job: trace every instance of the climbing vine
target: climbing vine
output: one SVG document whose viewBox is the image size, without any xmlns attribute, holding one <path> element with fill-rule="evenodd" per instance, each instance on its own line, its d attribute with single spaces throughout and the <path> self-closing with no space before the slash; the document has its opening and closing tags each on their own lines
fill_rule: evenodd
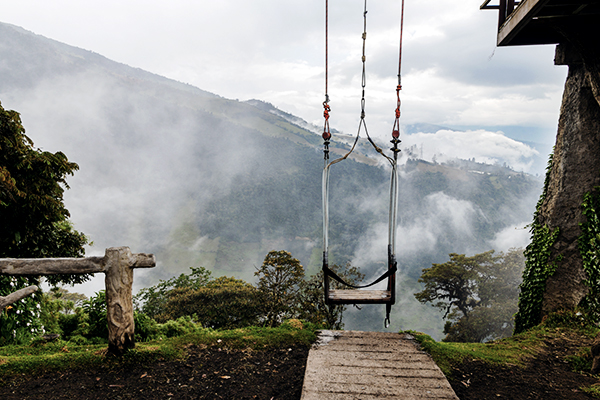
<svg viewBox="0 0 600 400">
<path fill-rule="evenodd" d="M 585 283 L 589 288 L 589 292 L 582 302 L 582 306 L 587 312 L 588 316 L 596 322 L 600 322 L 600 219 L 600 187 L 596 187 L 594 190 L 585 194 L 582 205 L 582 212 L 587 222 L 580 223 L 581 234 L 578 240 L 578 246 L 583 262 L 583 268 L 587 275 Z"/>
<path fill-rule="evenodd" d="M 547 194 L 549 184 L 553 158 L 553 154 L 550 154 L 546 172 L 543 192 L 538 201 L 531 226 L 531 242 L 526 248 L 524 254 L 526 258 L 525 267 L 518 305 L 518 310 L 515 316 L 515 333 L 519 333 L 539 324 L 541 320 L 542 305 L 547 279 L 555 273 L 557 266 L 556 262 L 550 262 L 551 249 L 559 234 L 559 229 L 550 230 L 550 228 L 540 222 L 540 211 Z M 558 263 L 561 258 L 555 259 Z"/>
</svg>

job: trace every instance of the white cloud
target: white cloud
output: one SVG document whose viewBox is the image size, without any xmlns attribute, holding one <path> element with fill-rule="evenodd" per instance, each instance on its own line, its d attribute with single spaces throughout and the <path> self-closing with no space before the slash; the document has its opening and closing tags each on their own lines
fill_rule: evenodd
<svg viewBox="0 0 600 400">
<path fill-rule="evenodd" d="M 529 222 L 522 222 L 522 223 L 507 227 L 496 234 L 495 238 L 490 243 L 492 249 L 505 252 L 511 248 L 524 248 L 530 243 L 530 232 L 528 226 Z"/>
<path fill-rule="evenodd" d="M 457 199 L 442 192 L 438 192 L 427 195 L 423 200 L 423 209 L 414 220 L 407 222 L 399 221 L 396 233 L 397 240 L 396 247 L 396 254 L 399 259 L 421 253 L 430 252 L 434 249 L 442 235 L 459 235 L 467 238 L 472 236 L 472 226 L 474 219 L 479 211 L 471 202 Z M 377 224 L 372 226 L 366 237 L 361 240 L 352 264 L 359 267 L 372 262 L 381 262 L 387 259 L 388 229 L 386 224 Z"/>
<path fill-rule="evenodd" d="M 440 162 L 456 158 L 465 159 L 475 158 L 475 161 L 490 164 L 501 164 L 505 163 L 518 171 L 528 172 L 533 164 L 533 158 L 539 153 L 527 145 L 504 136 L 501 132 L 490 132 L 482 130 L 474 131 L 460 131 L 440 130 L 435 133 L 418 133 L 404 136 L 403 147 L 415 146 L 422 151 L 422 157 L 426 160 L 435 160 Z"/>
<path fill-rule="evenodd" d="M 229 98 L 259 98 L 321 125 L 324 85 L 324 3 L 320 0 L 277 0 L 198 2 L 175 0 L 168 2 L 132 0 L 128 1 L 23 0 L 18 2 L 0 2 L 2 20 L 54 39 L 102 54 L 112 59 L 184 82 Z M 553 66 L 553 46 L 531 46 L 495 49 L 497 12 L 479 10 L 480 0 L 461 1 L 420 0 L 406 3 L 403 65 L 402 124 L 422 122 L 444 125 L 523 125 L 535 127 L 556 126 L 566 68 Z M 356 130 L 360 112 L 361 35 L 363 27 L 363 0 L 330 2 L 330 91 L 332 99 L 332 127 L 351 134 Z M 367 121 L 373 136 L 386 137 L 390 134 L 395 102 L 400 4 L 393 0 L 379 0 L 368 3 L 367 40 Z"/>
</svg>

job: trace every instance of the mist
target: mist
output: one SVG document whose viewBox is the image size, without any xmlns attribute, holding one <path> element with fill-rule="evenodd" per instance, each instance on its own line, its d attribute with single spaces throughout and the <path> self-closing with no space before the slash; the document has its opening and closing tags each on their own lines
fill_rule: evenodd
<svg viewBox="0 0 600 400">
<path fill-rule="evenodd" d="M 310 274 L 318 272 L 321 248 L 321 173 L 323 160 L 320 136 L 303 128 L 309 124 L 266 103 L 230 100 L 203 90 L 113 62 L 97 54 L 69 47 L 0 23 L 0 33 L 11 40 L 0 48 L 0 100 L 5 108 L 21 112 L 23 124 L 36 146 L 47 151 L 61 151 L 81 168 L 68 181 L 65 203 L 76 229 L 88 235 L 93 244 L 86 249 L 86 256 L 103 255 L 106 247 L 129 246 L 133 252 L 156 253 L 157 268 L 135 272 L 134 291 L 203 265 L 216 276 L 231 276 L 253 282 L 253 273 L 269 250 L 289 249 Z M 417 281 L 422 269 L 446 260 L 449 252 L 473 254 L 491 249 L 520 246 L 528 239 L 517 227 L 531 217 L 542 183 L 526 174 L 536 150 L 497 132 L 439 130 L 435 134 L 419 133 L 403 136 L 403 147 L 422 148 L 422 157 L 403 156 L 399 187 L 399 204 L 396 251 L 399 264 L 398 297 L 390 329 L 409 328 L 440 336 L 443 323 L 438 312 L 415 301 L 413 294 L 421 289 Z M 384 270 L 387 254 L 387 225 L 389 170 L 369 159 L 348 159 L 332 172 L 331 219 L 331 260 L 339 264 L 352 263 L 371 278 Z M 364 311 L 348 310 L 346 329 L 383 329 L 383 307 L 365 307 Z M 91 282 L 68 290 L 83 292 L 89 296 L 104 288 L 103 276 L 96 276 Z M 347 138 L 333 140 L 332 148 L 339 153 L 347 148 Z M 476 158 L 463 164 L 455 160 Z"/>
</svg>

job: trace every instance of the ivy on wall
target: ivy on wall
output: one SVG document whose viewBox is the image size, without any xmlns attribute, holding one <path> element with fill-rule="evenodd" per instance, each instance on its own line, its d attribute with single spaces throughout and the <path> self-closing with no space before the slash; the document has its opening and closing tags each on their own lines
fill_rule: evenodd
<svg viewBox="0 0 600 400">
<path fill-rule="evenodd" d="M 555 273 L 557 266 L 556 262 L 550 262 L 551 249 L 559 234 L 559 229 L 550 230 L 548 226 L 540 223 L 540 213 L 541 207 L 546 197 L 550 179 L 550 171 L 552 167 L 553 154 L 550 154 L 546 174 L 543 191 L 538 201 L 531 226 L 531 242 L 526 248 L 524 254 L 526 258 L 525 267 L 518 305 L 518 310 L 515 316 L 515 328 L 514 333 L 520 333 L 541 323 L 543 298 L 547 279 Z M 558 257 L 556 261 L 561 261 Z"/>
<path fill-rule="evenodd" d="M 583 212 L 586 222 L 580 224 L 581 234 L 578 240 L 578 246 L 583 262 L 583 268 L 587 275 L 587 279 L 583 282 L 589 287 L 589 293 L 584 299 L 581 305 L 594 322 L 600 322 L 600 217 L 600 187 L 596 187 L 594 190 L 585 194 L 582 205 Z"/>
</svg>

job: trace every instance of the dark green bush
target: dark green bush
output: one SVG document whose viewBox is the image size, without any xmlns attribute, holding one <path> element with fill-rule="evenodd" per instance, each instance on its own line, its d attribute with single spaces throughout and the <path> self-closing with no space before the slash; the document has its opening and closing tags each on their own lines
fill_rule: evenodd
<svg viewBox="0 0 600 400">
<path fill-rule="evenodd" d="M 97 294 L 84 302 L 83 308 L 89 319 L 89 329 L 86 335 L 89 338 L 95 338 L 95 337 L 107 340 L 108 336 L 107 309 L 105 291 L 103 290 L 96 293 Z"/>
<path fill-rule="evenodd" d="M 134 312 L 135 336 L 135 340 L 140 342 L 145 341 L 152 339 L 157 336 L 159 331 L 156 321 L 145 314 L 137 312 Z"/>
<path fill-rule="evenodd" d="M 187 288 L 176 288 L 171 291 L 163 314 L 156 317 L 159 322 L 164 322 L 184 316 L 196 315 L 197 320 L 202 326 L 216 329 L 221 328 L 229 329 L 259 324 L 261 305 L 258 289 L 242 280 L 226 277 L 216 279 L 197 289 Z"/>
</svg>

